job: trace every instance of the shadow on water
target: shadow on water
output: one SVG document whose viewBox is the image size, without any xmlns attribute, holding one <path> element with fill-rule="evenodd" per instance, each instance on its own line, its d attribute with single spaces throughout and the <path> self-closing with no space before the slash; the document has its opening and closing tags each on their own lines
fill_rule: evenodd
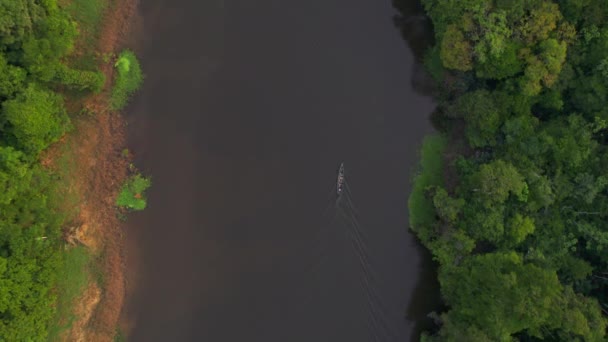
<svg viewBox="0 0 608 342">
<path fill-rule="evenodd" d="M 393 22 L 400 32 L 402 37 L 411 49 L 414 55 L 416 62 L 421 63 L 428 48 L 434 44 L 434 36 L 433 27 L 430 19 L 426 14 L 422 5 L 419 1 L 405 0 L 393 0 L 393 6 L 399 13 L 393 17 Z"/>
<path fill-rule="evenodd" d="M 431 331 L 437 328 L 434 320 L 428 315 L 433 311 L 438 313 L 443 311 L 445 307 L 440 296 L 440 286 L 437 277 L 438 264 L 432 260 L 432 255 L 416 238 L 415 243 L 416 247 L 420 252 L 422 256 L 420 260 L 419 271 L 420 280 L 414 290 L 410 299 L 409 305 L 405 314 L 406 319 L 415 323 L 410 336 L 411 341 L 418 341 L 421 333 L 425 331 Z"/>
<path fill-rule="evenodd" d="M 394 25 L 399 30 L 402 37 L 410 48 L 414 56 L 414 62 L 412 68 L 412 75 L 411 82 L 413 89 L 420 94 L 429 96 L 433 94 L 434 86 L 434 82 L 423 66 L 425 54 L 434 43 L 434 33 L 432 23 L 424 11 L 421 3 L 417 0 L 393 0 L 393 6 L 399 13 L 392 17 Z"/>
<path fill-rule="evenodd" d="M 393 23 L 414 55 L 414 62 L 412 67 L 411 82 L 413 89 L 423 95 L 432 96 L 435 90 L 435 83 L 424 67 L 424 59 L 427 52 L 435 43 L 434 31 L 432 23 L 419 0 L 393 0 L 393 7 L 399 12 L 393 18 Z M 411 332 L 410 341 L 418 340 L 423 331 L 431 331 L 437 327 L 433 319 L 428 315 L 432 312 L 441 312 L 445 307 L 440 296 L 440 287 L 437 277 L 438 264 L 432 260 L 432 254 L 415 238 L 415 246 L 421 255 L 420 262 L 418 266 L 419 280 L 411 296 L 405 315 L 406 320 L 414 322 L 414 326 Z"/>
</svg>

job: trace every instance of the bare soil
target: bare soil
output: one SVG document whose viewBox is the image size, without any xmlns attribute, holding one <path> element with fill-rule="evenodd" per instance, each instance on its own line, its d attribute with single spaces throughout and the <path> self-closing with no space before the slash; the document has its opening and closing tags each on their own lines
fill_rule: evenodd
<svg viewBox="0 0 608 342">
<path fill-rule="evenodd" d="M 120 114 L 109 110 L 108 102 L 114 71 L 113 62 L 107 63 L 100 62 L 100 68 L 107 78 L 106 87 L 101 93 L 76 101 L 68 99 L 68 108 L 85 108 L 90 115 L 82 115 L 73 119 L 74 130 L 52 147 L 42 159 L 42 164 L 50 168 L 57 168 L 60 159 L 66 150 L 64 144 L 70 147 L 69 153 L 76 165 L 69 186 L 69 191 L 74 191 L 79 195 L 78 213 L 75 221 L 65 233 L 66 241 L 87 246 L 98 264 L 93 267 L 101 273 L 100 279 L 91 278 L 87 288 L 75 304 L 74 309 L 76 320 L 69 331 L 60 338 L 66 341 L 113 341 L 116 331 L 125 296 L 125 261 L 122 229 L 115 205 L 115 200 L 120 187 L 128 175 L 128 159 L 121 153 L 125 147 L 125 122 Z M 97 50 L 100 54 L 115 53 L 124 40 L 129 29 L 131 19 L 136 12 L 137 0 L 113 0 L 103 18 Z"/>
</svg>

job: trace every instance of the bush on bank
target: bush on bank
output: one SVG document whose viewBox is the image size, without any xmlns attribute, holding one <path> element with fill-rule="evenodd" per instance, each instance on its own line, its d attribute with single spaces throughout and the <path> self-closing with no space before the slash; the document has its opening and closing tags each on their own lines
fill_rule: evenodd
<svg viewBox="0 0 608 342">
<path fill-rule="evenodd" d="M 147 204 L 147 201 L 144 194 L 145 190 L 151 186 L 151 182 L 150 178 L 146 178 L 139 174 L 136 174 L 128 179 L 122 188 L 116 202 L 117 206 L 126 208 L 132 210 L 144 210 Z"/>
<path fill-rule="evenodd" d="M 141 85 L 143 81 L 143 75 L 138 61 L 134 53 L 129 50 L 125 50 L 120 53 L 115 64 L 117 74 L 110 101 L 110 105 L 112 109 L 117 110 L 122 109 L 127 103 L 130 97 Z"/>
</svg>

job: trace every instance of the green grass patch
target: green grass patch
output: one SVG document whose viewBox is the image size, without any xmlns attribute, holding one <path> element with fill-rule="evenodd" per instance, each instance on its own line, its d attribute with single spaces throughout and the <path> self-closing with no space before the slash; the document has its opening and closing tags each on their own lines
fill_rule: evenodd
<svg viewBox="0 0 608 342">
<path fill-rule="evenodd" d="M 147 204 L 144 192 L 151 184 L 150 178 L 145 178 L 140 174 L 136 174 L 128 179 L 122 188 L 116 202 L 117 206 L 126 208 L 132 210 L 144 210 Z"/>
<path fill-rule="evenodd" d="M 74 302 L 83 292 L 87 284 L 89 276 L 89 265 L 92 258 L 85 247 L 79 246 L 66 250 L 62 255 L 62 260 L 61 265 L 58 271 L 57 286 L 57 308 L 54 321 L 49 330 L 48 341 L 54 341 L 58 340 L 60 334 L 70 328 L 76 317 L 73 312 Z"/>
<path fill-rule="evenodd" d="M 120 54 L 115 65 L 117 73 L 115 82 L 110 99 L 110 105 L 113 110 L 118 110 L 123 108 L 127 103 L 130 97 L 141 85 L 143 81 L 143 74 L 138 61 L 134 53 L 129 50 L 123 50 Z"/>
<path fill-rule="evenodd" d="M 72 0 L 67 9 L 74 20 L 78 22 L 82 34 L 95 35 L 92 33 L 97 33 L 100 26 L 100 22 L 105 10 L 109 4 L 109 0 Z"/>
<path fill-rule="evenodd" d="M 78 191 L 74 183 L 73 177 L 78 171 L 78 166 L 74 154 L 76 147 L 70 139 L 67 139 L 66 143 L 61 146 L 61 150 L 57 158 L 54 163 L 55 168 L 52 172 L 53 183 L 53 187 L 49 194 L 49 204 L 61 218 L 62 222 L 71 222 L 78 216 L 81 199 Z"/>
<path fill-rule="evenodd" d="M 421 171 L 414 177 L 412 190 L 408 202 L 410 228 L 417 232 L 433 223 L 435 219 L 435 212 L 432 200 L 425 196 L 426 189 L 430 186 L 443 185 L 443 151 L 447 143 L 447 139 L 441 135 L 436 134 L 427 136 L 424 140 L 421 150 Z"/>
</svg>

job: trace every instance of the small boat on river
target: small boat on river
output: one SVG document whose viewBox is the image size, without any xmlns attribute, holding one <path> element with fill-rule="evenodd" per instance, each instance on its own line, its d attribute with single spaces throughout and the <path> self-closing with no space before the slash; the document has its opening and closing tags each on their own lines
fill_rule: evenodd
<svg viewBox="0 0 608 342">
<path fill-rule="evenodd" d="M 341 163 L 338 173 L 337 182 L 337 195 L 340 196 L 343 190 L 345 180 L 344 171 L 344 163 Z"/>
</svg>

